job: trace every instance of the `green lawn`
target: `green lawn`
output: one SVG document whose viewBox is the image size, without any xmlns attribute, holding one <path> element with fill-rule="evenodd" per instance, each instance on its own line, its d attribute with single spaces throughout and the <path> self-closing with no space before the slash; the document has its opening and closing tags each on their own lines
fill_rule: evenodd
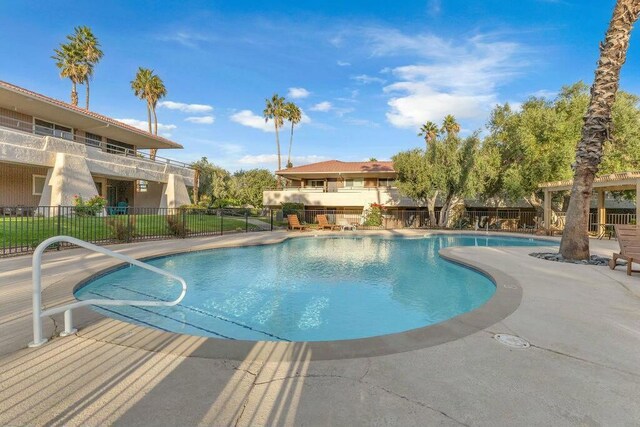
<svg viewBox="0 0 640 427">
<path fill-rule="evenodd" d="M 0 221 L 0 247 L 5 248 L 30 246 L 34 247 L 47 238 L 57 235 L 67 235 L 93 242 L 102 242 L 119 241 L 115 228 L 121 231 L 120 240 L 126 235 L 130 226 L 133 233 L 133 240 L 162 237 L 171 238 L 177 235 L 169 229 L 166 215 L 120 215 L 104 217 L 79 217 L 53 216 L 48 218 L 42 217 L 27 217 L 13 218 L 3 217 Z M 184 220 L 189 235 L 212 234 L 223 232 L 245 231 L 245 220 L 241 218 L 220 217 L 215 215 L 178 215 L 177 222 L 179 228 Z M 259 227 L 248 223 L 248 230 L 253 231 Z"/>
</svg>

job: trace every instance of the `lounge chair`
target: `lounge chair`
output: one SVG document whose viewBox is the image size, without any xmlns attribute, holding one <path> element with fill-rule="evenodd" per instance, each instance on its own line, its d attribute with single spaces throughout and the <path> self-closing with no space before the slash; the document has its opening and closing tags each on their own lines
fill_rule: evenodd
<svg viewBox="0 0 640 427">
<path fill-rule="evenodd" d="M 356 226 L 350 223 L 345 219 L 343 218 L 341 218 L 336 220 L 336 222 L 339 227 L 341 227 L 342 231 L 349 230 L 355 231 L 356 230 Z"/>
<path fill-rule="evenodd" d="M 640 264 L 640 229 L 635 225 L 615 225 L 615 233 L 617 237 L 620 248 L 620 253 L 614 253 L 612 258 L 609 263 L 609 266 L 612 270 L 616 268 L 618 259 L 622 259 L 627 261 L 627 275 L 631 275 L 632 272 L 639 272 L 640 270 L 633 270 L 631 265 L 635 262 Z"/>
<path fill-rule="evenodd" d="M 318 228 L 320 229 L 339 230 L 342 228 L 338 225 L 334 224 L 330 224 L 325 214 L 317 214 L 316 217 L 318 224 Z"/>
<path fill-rule="evenodd" d="M 309 227 L 300 224 L 299 220 L 297 216 L 298 215 L 292 214 L 294 215 L 287 215 L 289 225 L 289 229 L 293 230 L 298 229 L 303 232 L 305 230 Z"/>
</svg>

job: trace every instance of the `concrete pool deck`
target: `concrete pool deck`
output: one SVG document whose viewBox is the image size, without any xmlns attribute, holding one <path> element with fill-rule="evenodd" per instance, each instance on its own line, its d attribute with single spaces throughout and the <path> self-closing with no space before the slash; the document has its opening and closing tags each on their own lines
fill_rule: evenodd
<svg viewBox="0 0 640 427">
<path fill-rule="evenodd" d="M 640 274 L 628 278 L 623 269 L 556 263 L 528 257 L 528 253 L 545 248 L 517 247 L 463 247 L 447 249 L 445 254 L 473 265 L 492 267 L 516 282 L 523 292 L 520 304 L 510 316 L 462 337 L 429 346 L 416 346 L 408 351 L 363 357 L 318 360 L 318 350 L 308 343 L 254 343 L 233 357 L 221 358 L 203 350 L 211 345 L 207 338 L 166 334 L 98 316 L 89 310 L 79 310 L 75 317 L 80 329 L 77 335 L 54 339 L 38 349 L 24 348 L 31 339 L 31 257 L 6 258 L 0 261 L 0 425 L 266 425 L 638 425 L 640 415 Z M 43 303 L 49 307 L 72 299 L 71 290 L 81 279 L 118 263 L 114 260 L 79 249 L 46 253 L 43 271 Z M 213 247 L 276 243 L 287 237 L 311 234 L 275 232 L 118 245 L 110 248 L 138 258 Z M 495 332 L 518 335 L 532 343 L 529 349 L 511 349 L 492 339 Z M 592 240 L 592 252 L 607 256 L 617 249 L 617 241 Z M 45 336 L 51 337 L 61 326 L 55 318 L 45 320 Z M 426 232 L 380 232 L 380 234 L 422 235 Z"/>
</svg>

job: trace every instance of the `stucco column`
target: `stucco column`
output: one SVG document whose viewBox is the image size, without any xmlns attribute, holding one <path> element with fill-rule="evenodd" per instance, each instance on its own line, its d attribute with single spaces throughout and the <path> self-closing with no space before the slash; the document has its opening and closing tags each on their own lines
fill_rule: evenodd
<svg viewBox="0 0 640 427">
<path fill-rule="evenodd" d="M 40 201 L 39 206 L 74 206 L 75 196 L 82 197 L 85 201 L 98 195 L 96 187 L 86 162 L 83 157 L 61 153 L 56 153 L 56 156 L 54 168 L 48 171 L 44 189 Z"/>
<path fill-rule="evenodd" d="M 159 208 L 177 208 L 181 206 L 191 204 L 186 185 L 182 176 L 174 174 L 169 174 L 167 183 L 163 187 L 163 193 Z"/>
<path fill-rule="evenodd" d="M 606 223 L 606 219 L 605 196 L 605 191 L 603 190 L 598 190 L 597 195 L 597 220 L 598 224 L 604 224 Z"/>
</svg>

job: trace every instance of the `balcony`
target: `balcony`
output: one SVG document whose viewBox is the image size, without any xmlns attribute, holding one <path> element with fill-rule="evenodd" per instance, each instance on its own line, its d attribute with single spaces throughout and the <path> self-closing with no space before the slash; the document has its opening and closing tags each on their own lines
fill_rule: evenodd
<svg viewBox="0 0 640 427">
<path fill-rule="evenodd" d="M 25 121 L 10 117 L 0 114 L 0 127 L 44 137 L 48 136 L 68 141 L 76 142 L 95 149 L 111 154 L 133 158 L 164 165 L 173 165 L 178 167 L 191 169 L 190 165 L 186 163 L 171 159 L 157 156 L 152 160 L 148 153 L 99 140 L 81 136 L 62 126 L 58 126 L 57 128 L 40 125 L 35 122 Z"/>
<path fill-rule="evenodd" d="M 401 195 L 396 187 L 349 187 L 337 188 L 315 187 L 286 187 L 278 189 L 270 189 L 263 192 L 263 205 L 268 206 L 277 206 L 283 203 L 301 203 L 307 206 L 346 207 L 366 207 L 373 202 L 390 207 L 416 207 L 416 203 L 412 200 Z"/>
</svg>

